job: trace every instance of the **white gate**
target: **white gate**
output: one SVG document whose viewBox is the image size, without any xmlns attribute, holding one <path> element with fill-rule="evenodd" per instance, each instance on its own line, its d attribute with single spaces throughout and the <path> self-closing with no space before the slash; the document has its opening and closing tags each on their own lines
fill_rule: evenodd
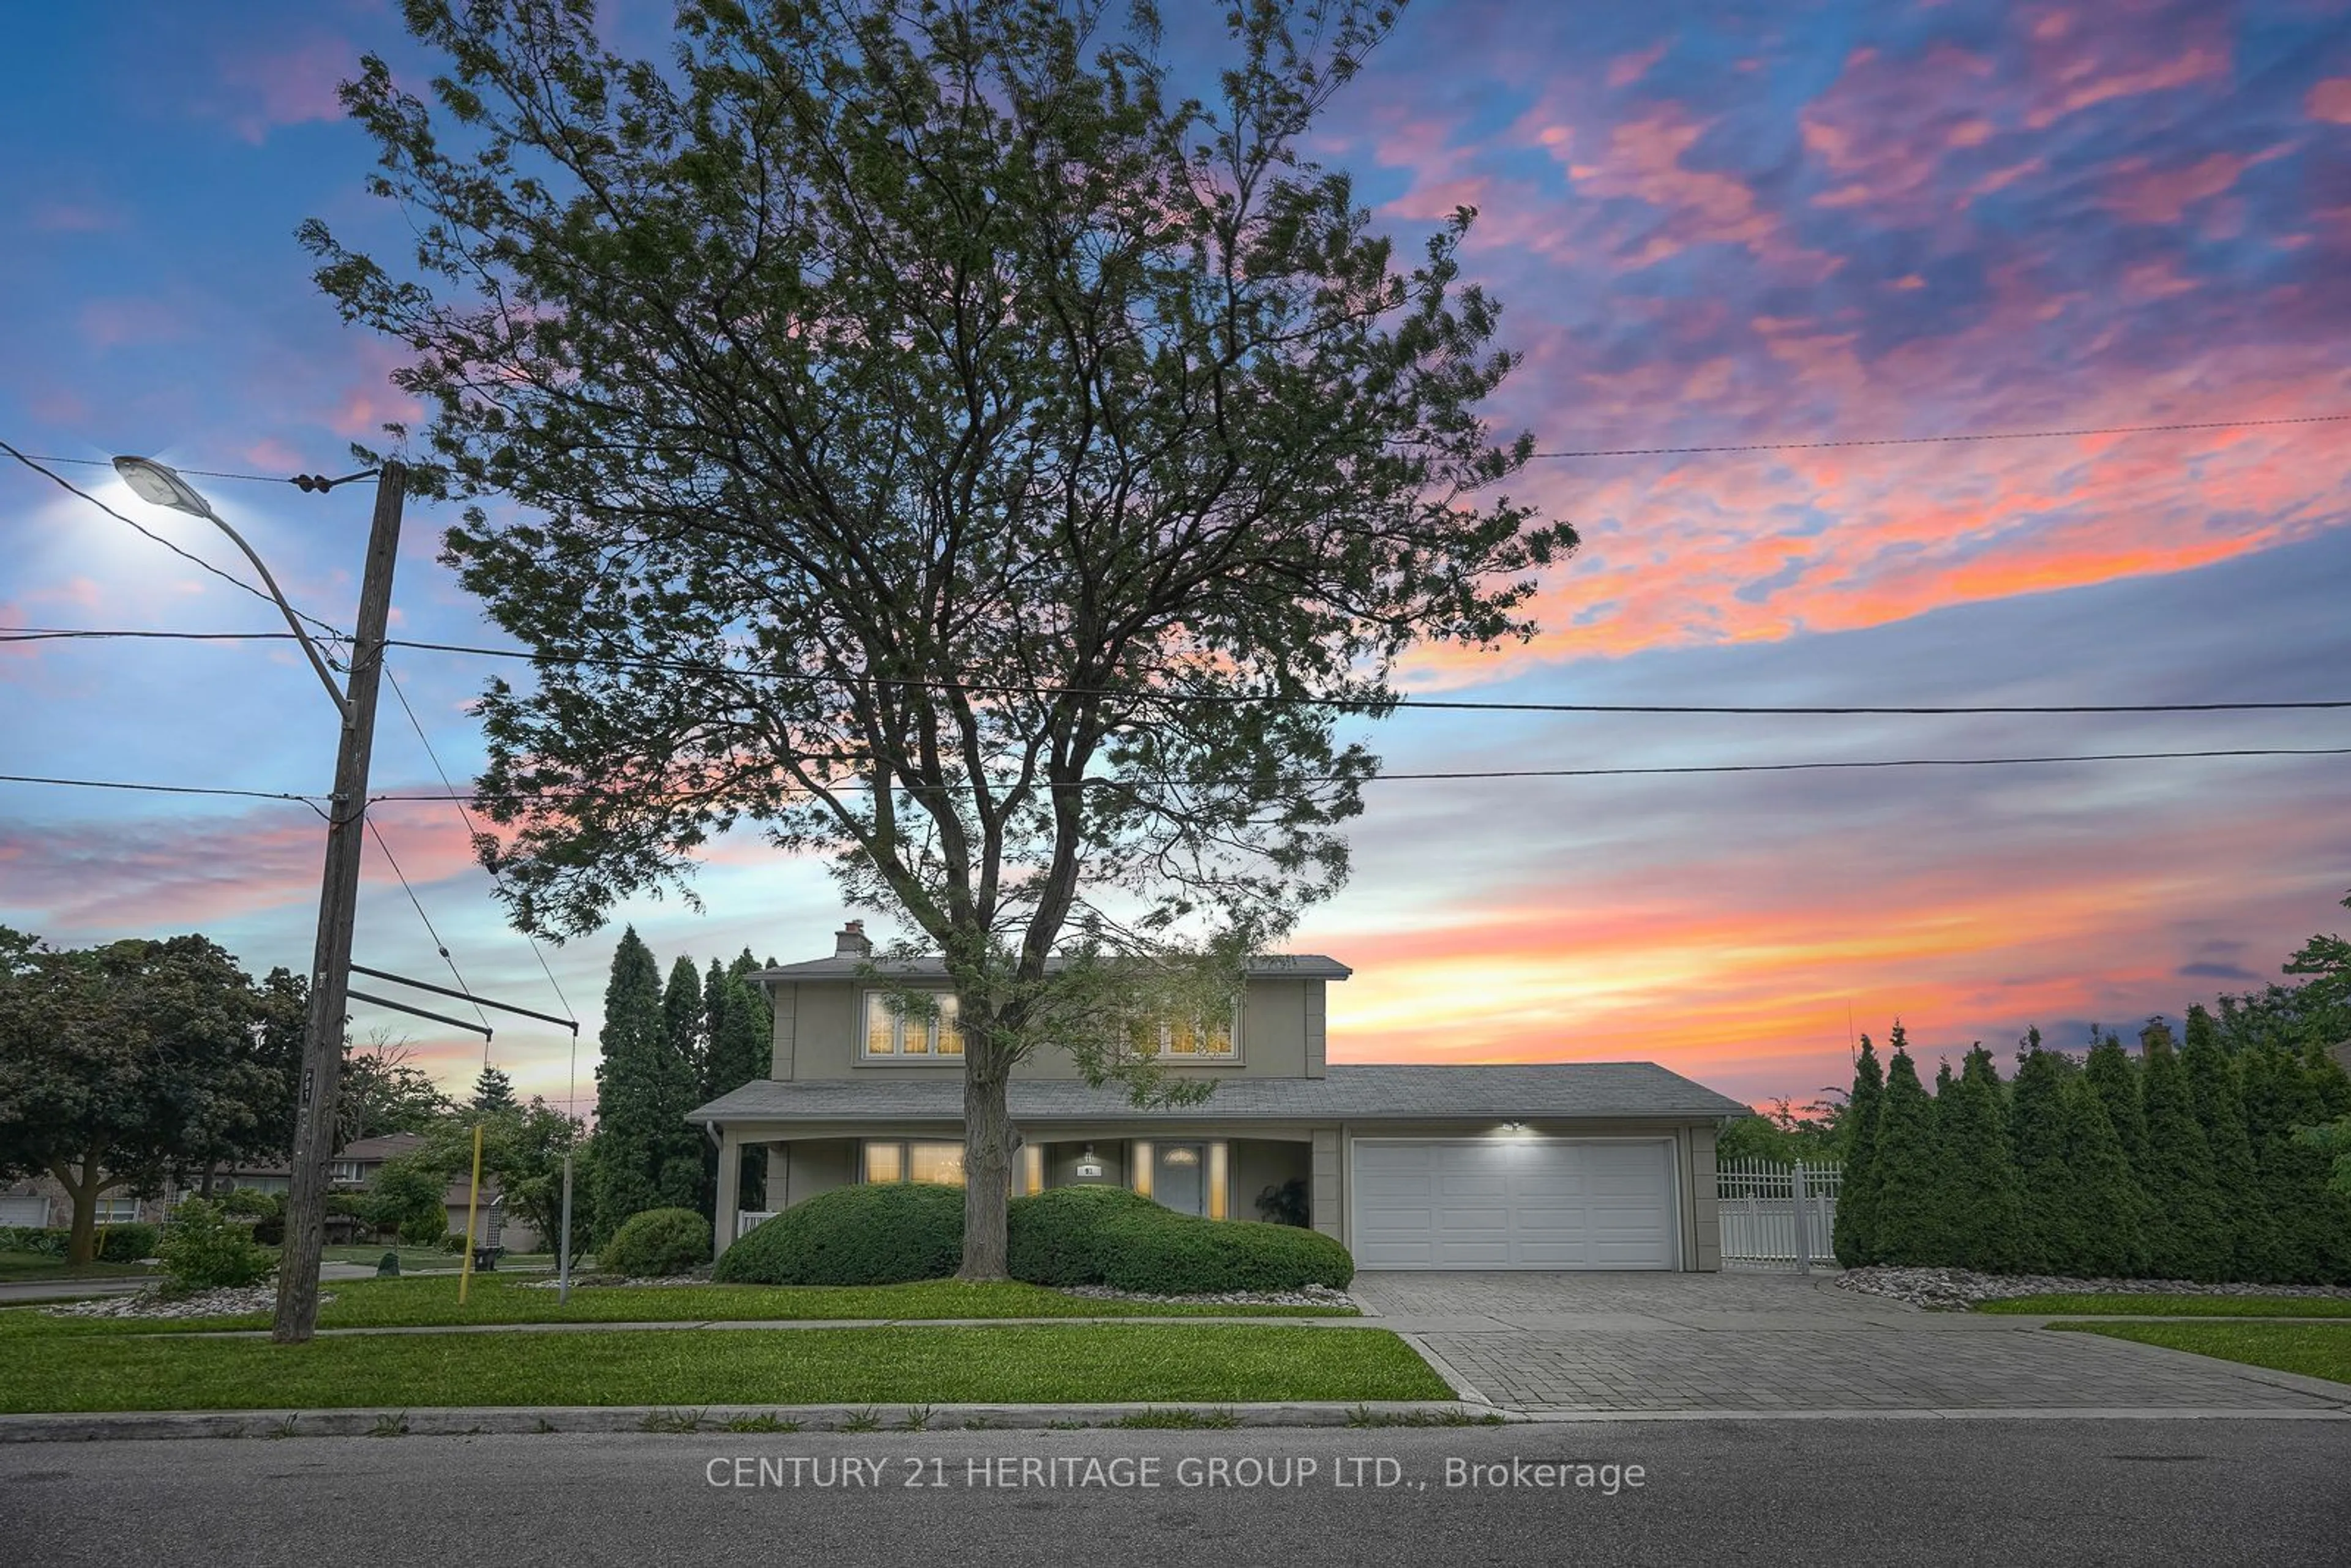
<svg viewBox="0 0 2351 1568">
<path fill-rule="evenodd" d="M 1752 1159 L 1719 1162 L 1716 1176 L 1722 1261 L 1726 1268 L 1787 1269 L 1808 1273 L 1813 1263 L 1834 1261 L 1833 1228 L 1843 1169 L 1835 1164 L 1782 1165 Z"/>
</svg>

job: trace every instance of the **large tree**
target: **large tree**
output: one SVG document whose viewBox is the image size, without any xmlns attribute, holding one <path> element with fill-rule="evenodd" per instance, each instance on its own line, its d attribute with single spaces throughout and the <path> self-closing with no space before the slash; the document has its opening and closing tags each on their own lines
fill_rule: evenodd
<svg viewBox="0 0 2351 1568">
<path fill-rule="evenodd" d="M 172 1170 L 186 1171 L 217 1160 L 284 1155 L 292 1122 L 277 1113 L 290 1103 L 291 1045 L 300 1037 L 301 987 L 280 974 L 258 987 L 224 949 L 200 935 L 119 942 L 89 949 L 54 950 L 20 933 L 0 926 L 0 1177 L 44 1171 L 58 1182 L 72 1204 L 68 1256 L 77 1263 L 94 1259 L 96 1200 L 109 1192 L 152 1193 Z"/>
<path fill-rule="evenodd" d="M 747 947 L 730 965 L 712 959 L 704 981 L 706 1049 L 703 1060 L 701 1093 L 705 1103 L 771 1072 L 773 1048 L 773 1013 L 763 991 L 750 977 L 759 967 Z M 765 1150 L 754 1147 L 743 1149 L 738 1190 L 742 1207 L 754 1210 L 765 1207 Z M 715 1215 L 718 1149 L 708 1153 L 705 1181 L 705 1210 Z"/>
<path fill-rule="evenodd" d="M 339 1147 L 356 1140 L 397 1132 L 423 1132 L 455 1110 L 455 1103 L 426 1071 L 415 1065 L 412 1045 L 378 1031 L 364 1049 L 356 1049 L 347 1040 L 338 1094 L 337 1143 Z"/>
<path fill-rule="evenodd" d="M 668 62 L 623 60 L 597 42 L 590 5 L 545 0 L 409 0 L 410 28 L 452 63 L 426 104 L 371 57 L 343 99 L 380 147 L 373 187 L 413 214 L 419 266 L 398 276 L 306 224 L 325 291 L 414 355 L 394 381 L 430 407 L 428 488 L 517 504 L 469 511 L 444 543 L 462 580 L 537 657 L 531 688 L 489 687 L 482 805 L 507 835 L 492 852 L 518 923 L 567 935 L 593 929 L 620 897 L 680 882 L 712 834 L 751 824 L 781 851 L 827 855 L 852 904 L 896 915 L 912 948 L 943 955 L 966 1037 L 967 1278 L 1003 1275 L 1013 1065 L 1049 1043 L 1145 1098 L 1180 1093 L 1130 1041 L 1134 1013 L 1207 1006 L 1346 871 L 1341 835 L 1377 761 L 1339 722 L 1388 711 L 1396 661 L 1429 640 L 1481 648 L 1531 634 L 1531 573 L 1573 548 L 1573 529 L 1489 492 L 1531 458 L 1531 435 L 1498 444 L 1478 410 L 1516 362 L 1493 346 L 1497 304 L 1457 277 L 1464 208 L 1403 268 L 1345 178 L 1302 159 L 1319 114 L 1395 21 L 1390 0 L 1256 0 L 1229 8 L 1230 56 L 1205 102 L 1170 80 L 1147 4 L 1119 22 L 1105 0 L 684 0 Z"/>
<path fill-rule="evenodd" d="M 1952 1263 L 1952 1246 L 1938 1189 L 1942 1155 L 1936 1102 L 1926 1092 L 1906 1046 L 1896 1041 L 1890 1055 L 1873 1183 L 1874 1261 L 1894 1264 L 1934 1267 Z"/>
<path fill-rule="evenodd" d="M 1944 1080 L 1936 1100 L 1943 1160 L 1935 1185 L 1943 1210 L 1942 1225 L 1951 1260 L 1959 1266 L 1993 1273 L 2014 1272 L 2023 1266 L 2025 1227 L 2005 1123 L 2001 1087 L 1991 1054 L 1978 1041 L 1967 1053 L 1960 1074 Z"/>
</svg>

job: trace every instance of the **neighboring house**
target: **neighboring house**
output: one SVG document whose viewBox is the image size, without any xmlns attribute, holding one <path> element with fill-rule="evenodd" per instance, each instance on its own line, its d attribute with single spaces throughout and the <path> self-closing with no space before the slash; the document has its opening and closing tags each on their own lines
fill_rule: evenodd
<svg viewBox="0 0 2351 1568">
<path fill-rule="evenodd" d="M 0 1227 L 35 1228 L 68 1227 L 71 1222 L 73 1204 L 61 1185 L 44 1172 L 0 1187 Z M 161 1219 L 162 1210 L 159 1200 L 137 1198 L 120 1189 L 99 1196 L 96 1201 L 95 1223 L 103 1225 Z"/>
<path fill-rule="evenodd" d="M 333 1191 L 356 1193 L 365 1189 L 384 1162 L 413 1152 L 426 1141 L 420 1134 L 399 1132 L 354 1140 L 337 1153 L 329 1167 Z M 500 1245 L 511 1251 L 538 1250 L 538 1236 L 525 1221 L 507 1219 L 503 1197 L 495 1178 L 486 1175 L 475 1212 L 474 1236 L 477 1243 Z M 290 1190 L 290 1166 L 279 1164 L 240 1167 L 215 1173 L 212 1189 L 218 1194 L 240 1187 L 280 1195 Z M 466 1230 L 469 1178 L 463 1173 L 450 1183 L 444 1198 L 448 1231 L 461 1234 Z M 354 1231 L 357 1228 L 345 1218 L 329 1215 L 330 1230 Z"/>
<path fill-rule="evenodd" d="M 1126 1185 L 1172 1207 L 1214 1218 L 1259 1218 L 1259 1196 L 1293 1180 L 1306 1184 L 1313 1228 L 1342 1239 L 1364 1269 L 1719 1269 L 1714 1154 L 1715 1129 L 1749 1107 L 1649 1062 L 1584 1062 L 1511 1065 L 1326 1065 L 1325 988 L 1353 972 L 1330 957 L 1298 954 L 1257 960 L 1229 1023 L 1162 1032 L 1162 1051 L 1180 1076 L 1216 1079 L 1217 1092 L 1198 1106 L 1138 1111 L 1118 1086 L 1089 1087 L 1066 1052 L 1043 1050 L 1017 1068 L 1009 1090 L 1010 1116 L 1025 1141 L 1015 1159 L 1014 1194 L 1088 1182 Z M 772 1075 L 736 1089 L 690 1113 L 720 1140 L 717 1250 L 739 1234 L 737 1149 L 765 1148 L 768 1200 L 777 1209 L 856 1181 L 963 1180 L 961 1040 L 947 994 L 935 1021 L 893 1018 L 882 989 L 859 977 L 872 946 L 854 920 L 838 935 L 834 956 L 758 972 L 775 1017 Z M 880 966 L 903 983 L 945 990 L 944 965 L 935 958 Z"/>
</svg>

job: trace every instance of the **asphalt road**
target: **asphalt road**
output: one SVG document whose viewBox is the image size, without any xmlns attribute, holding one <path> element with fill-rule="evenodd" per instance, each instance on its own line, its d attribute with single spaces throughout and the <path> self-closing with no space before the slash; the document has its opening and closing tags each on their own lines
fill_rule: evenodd
<svg viewBox="0 0 2351 1568">
<path fill-rule="evenodd" d="M 0 1451 L 0 1562 L 16 1564 L 415 1565 L 794 1562 L 843 1568 L 943 1562 L 1111 1568 L 1136 1564 L 1806 1563 L 2341 1563 L 2351 1560 L 2351 1423 L 2212 1420 L 1779 1421 L 1549 1425 L 1500 1429 L 1008 1432 L 803 1436 L 686 1435 L 198 1440 L 13 1446 Z M 1584 1476 L 1556 1462 L 1623 1467 Z"/>
</svg>

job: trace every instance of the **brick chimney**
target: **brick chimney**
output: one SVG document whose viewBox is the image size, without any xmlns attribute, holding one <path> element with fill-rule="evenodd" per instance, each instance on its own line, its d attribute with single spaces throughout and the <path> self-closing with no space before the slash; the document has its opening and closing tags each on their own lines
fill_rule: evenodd
<svg viewBox="0 0 2351 1568">
<path fill-rule="evenodd" d="M 871 942 L 864 933 L 862 920 L 852 919 L 846 922 L 843 928 L 836 934 L 836 956 L 869 957 L 872 952 Z"/>
</svg>

